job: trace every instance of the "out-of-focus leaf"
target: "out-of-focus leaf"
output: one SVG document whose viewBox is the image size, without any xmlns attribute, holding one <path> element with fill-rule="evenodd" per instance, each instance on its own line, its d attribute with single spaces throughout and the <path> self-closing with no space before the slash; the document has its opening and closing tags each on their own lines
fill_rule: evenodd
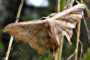
<svg viewBox="0 0 90 60">
<path fill-rule="evenodd" d="M 64 10 L 65 5 L 66 1 L 67 0 L 60 0 L 60 11 Z"/>
<path fill-rule="evenodd" d="M 0 42 L 0 47 L 1 49 L 4 48 L 4 47 L 1 41 Z"/>
<path fill-rule="evenodd" d="M 83 60 L 90 60 L 90 49 L 84 56 Z"/>
</svg>

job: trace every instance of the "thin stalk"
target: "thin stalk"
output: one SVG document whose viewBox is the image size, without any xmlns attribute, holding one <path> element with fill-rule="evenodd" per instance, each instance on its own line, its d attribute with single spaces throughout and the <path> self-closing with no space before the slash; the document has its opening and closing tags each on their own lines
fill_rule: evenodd
<svg viewBox="0 0 90 60">
<path fill-rule="evenodd" d="M 61 57 L 62 51 L 60 46 L 57 50 L 55 58 L 55 60 L 61 60 Z M 62 0 L 58 0 L 57 11 L 58 13 L 60 10 L 60 1 Z"/>
<path fill-rule="evenodd" d="M 63 32 L 62 35 L 60 39 L 60 46 L 57 50 L 55 58 L 55 60 L 61 60 L 62 58 L 62 52 L 64 40 Z M 58 12 L 62 11 L 63 9 L 64 11 L 65 1 L 66 0 L 58 0 L 57 11 Z"/>
<path fill-rule="evenodd" d="M 64 40 L 63 41 L 64 37 L 63 34 L 60 39 L 60 46 L 57 50 L 55 58 L 55 60 L 62 60 L 62 51 Z"/>
<path fill-rule="evenodd" d="M 60 9 L 57 10 L 62 11 L 63 11 L 66 3 L 66 0 L 60 0 L 59 2 L 61 3 L 57 4 L 60 6 Z"/>
<path fill-rule="evenodd" d="M 16 18 L 16 22 L 15 20 L 16 24 L 19 20 L 18 17 L 19 19 L 21 12 L 24 2 L 24 0 L 21 0 L 21 2 L 19 6 Z"/>
<path fill-rule="evenodd" d="M 5 60 L 8 60 L 9 58 L 10 53 L 13 42 L 14 38 L 13 40 L 13 36 L 11 36 L 8 48 L 8 51 L 7 49 Z M 19 6 L 16 18 L 16 19 L 16 23 L 20 20 L 18 19 L 17 19 L 18 17 L 19 19 L 21 12 L 24 2 L 24 0 L 21 0 L 20 6 Z"/>
<path fill-rule="evenodd" d="M 61 42 L 60 45 L 60 49 L 58 49 L 59 53 L 58 56 L 58 60 L 62 60 L 62 52 L 64 40 L 64 36 L 62 36 L 62 38 L 60 42 Z"/>
<path fill-rule="evenodd" d="M 83 19 L 85 27 L 87 34 L 88 39 L 90 42 L 90 34 L 88 26 L 86 21 L 84 17 L 83 18 Z"/>
<path fill-rule="evenodd" d="M 12 44 L 10 43 L 8 47 L 8 50 L 6 54 L 5 60 L 8 60 L 11 49 Z M 11 36 L 10 41 L 11 42 L 13 42 L 14 38 L 13 40 L 13 36 Z"/>
<path fill-rule="evenodd" d="M 58 0 L 57 3 L 58 3 L 57 6 L 57 12 L 59 12 L 63 10 L 64 10 L 65 5 L 66 1 L 67 0 Z"/>
<path fill-rule="evenodd" d="M 77 40 L 76 45 L 75 56 L 75 60 L 78 60 L 78 53 L 80 40 L 80 28 L 81 22 L 82 21 L 78 22 L 77 27 Z M 81 3 L 83 3 L 83 0 L 80 0 Z"/>
<path fill-rule="evenodd" d="M 57 3 L 58 3 L 57 6 L 57 12 L 61 11 L 60 10 L 60 0 L 58 0 Z"/>
<path fill-rule="evenodd" d="M 76 45 L 75 56 L 75 60 L 78 60 L 78 52 L 80 40 L 80 27 L 81 21 L 80 21 L 77 26 L 77 40 Z"/>
</svg>

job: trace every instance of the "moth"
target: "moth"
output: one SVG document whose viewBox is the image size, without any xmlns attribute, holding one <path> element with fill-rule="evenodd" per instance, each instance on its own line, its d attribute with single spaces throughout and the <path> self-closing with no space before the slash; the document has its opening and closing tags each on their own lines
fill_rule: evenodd
<svg viewBox="0 0 90 60">
<path fill-rule="evenodd" d="M 67 39 L 70 44 L 71 44 L 71 40 L 70 40 L 73 34 L 73 30 L 76 26 L 77 23 L 81 20 L 83 15 L 82 12 L 85 8 L 85 5 L 83 4 L 77 4 L 79 5 L 75 5 L 75 6 L 65 10 L 61 12 L 55 13 L 54 15 L 47 18 L 43 20 L 32 21 L 22 22 L 12 23 L 6 26 L 3 31 L 6 32 L 7 32 L 11 35 L 14 36 L 17 42 L 22 42 L 28 44 L 38 52 L 38 54 L 42 54 L 43 53 L 48 49 L 51 49 L 49 50 L 53 53 L 54 51 L 55 53 L 57 49 L 60 45 L 60 39 L 64 36 L 66 36 Z"/>
</svg>

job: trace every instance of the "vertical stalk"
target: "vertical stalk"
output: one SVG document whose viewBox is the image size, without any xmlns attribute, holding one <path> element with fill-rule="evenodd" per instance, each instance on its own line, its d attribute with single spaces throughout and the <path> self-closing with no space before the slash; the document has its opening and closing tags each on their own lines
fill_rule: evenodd
<svg viewBox="0 0 90 60">
<path fill-rule="evenodd" d="M 61 60 L 62 58 L 62 51 L 64 39 L 63 33 L 60 34 L 63 34 L 59 37 L 61 37 L 60 40 L 60 47 L 57 49 L 55 57 L 55 60 Z M 58 0 L 57 3 L 58 3 L 57 6 L 57 12 L 62 11 L 64 8 L 66 0 Z"/>
<path fill-rule="evenodd" d="M 5 60 L 8 60 L 11 49 L 12 44 L 10 43 L 8 47 L 8 50 L 6 54 Z M 13 40 L 13 36 L 10 37 L 10 42 L 13 42 L 14 38 Z"/>
<path fill-rule="evenodd" d="M 57 50 L 55 56 L 55 60 L 61 60 L 62 51 L 61 44 L 61 39 L 60 42 L 60 46 Z M 61 11 L 60 10 L 60 1 L 62 0 L 58 0 L 57 3 L 58 3 L 57 6 L 57 12 Z"/>
<path fill-rule="evenodd" d="M 8 51 L 7 49 L 5 60 L 8 60 L 9 58 L 10 53 L 13 42 L 14 38 L 13 40 L 13 36 L 11 36 L 8 48 Z M 15 22 L 16 24 L 19 20 L 18 17 L 19 19 L 21 12 L 24 2 L 24 0 L 21 0 L 21 2 L 19 6 L 16 18 L 16 22 Z"/>
<path fill-rule="evenodd" d="M 78 52 L 80 40 L 80 29 L 81 21 L 79 21 L 77 25 L 77 40 L 76 45 L 75 56 L 75 60 L 78 60 Z M 80 0 L 81 3 L 83 3 L 83 0 Z"/>
<path fill-rule="evenodd" d="M 57 12 L 61 11 L 60 10 L 60 0 L 58 0 L 57 3 L 58 3 L 57 6 Z"/>
<path fill-rule="evenodd" d="M 60 48 L 58 50 L 58 60 L 62 60 L 62 52 L 64 40 L 64 37 L 63 34 L 60 40 Z"/>
<path fill-rule="evenodd" d="M 78 60 L 78 52 L 80 39 L 80 27 L 81 21 L 80 21 L 77 26 L 77 40 L 76 45 L 75 56 L 75 60 Z"/>
<path fill-rule="evenodd" d="M 57 50 L 55 57 L 55 60 L 61 60 L 62 58 L 62 51 L 63 45 L 64 39 L 63 41 L 64 37 L 62 34 L 60 37 L 60 46 Z"/>
</svg>

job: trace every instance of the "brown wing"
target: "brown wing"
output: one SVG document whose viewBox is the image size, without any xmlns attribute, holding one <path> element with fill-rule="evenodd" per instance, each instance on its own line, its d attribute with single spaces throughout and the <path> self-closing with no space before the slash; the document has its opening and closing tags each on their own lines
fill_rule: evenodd
<svg viewBox="0 0 90 60">
<path fill-rule="evenodd" d="M 33 48 L 38 51 L 39 54 L 43 53 L 46 49 L 51 48 L 56 48 L 57 46 L 56 47 L 57 44 L 55 40 L 51 38 L 50 33 L 50 27 L 47 21 L 46 21 L 42 23 L 41 22 L 39 23 L 35 23 L 31 22 L 27 23 L 29 22 L 24 22 L 14 23 L 7 25 L 4 30 L 5 31 L 14 36 L 16 40 L 17 41 L 27 43 Z"/>
</svg>

